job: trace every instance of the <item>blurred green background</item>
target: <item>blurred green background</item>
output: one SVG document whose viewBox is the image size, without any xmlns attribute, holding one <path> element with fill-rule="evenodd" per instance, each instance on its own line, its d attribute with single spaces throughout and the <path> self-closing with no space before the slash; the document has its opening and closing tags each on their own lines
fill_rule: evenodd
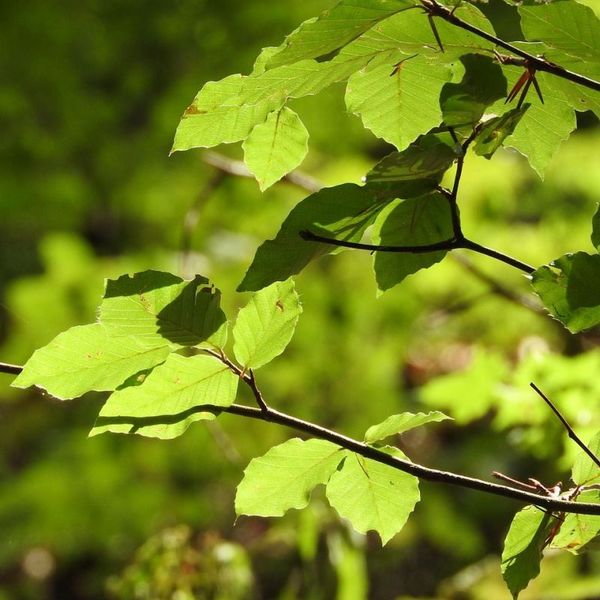
<svg viewBox="0 0 600 600">
<path fill-rule="evenodd" d="M 305 192 L 283 182 L 261 196 L 254 180 L 219 175 L 199 150 L 167 157 L 179 117 L 204 82 L 249 69 L 262 46 L 275 45 L 298 23 L 325 8 L 326 2 L 211 1 L 67 0 L 59 4 L 32 0 L 0 4 L 3 38 L 0 99 L 0 360 L 19 364 L 66 327 L 93 321 L 106 277 L 153 268 L 188 276 L 196 272 L 209 276 L 223 292 L 224 306 L 231 316 L 248 297 L 234 292 L 258 244 L 275 233 L 282 219 Z M 169 442 L 111 435 L 86 439 L 103 399 L 101 393 L 68 403 L 10 388 L 11 377 L 0 373 L 0 599 L 172 598 L 275 599 L 509 598 L 499 576 L 498 552 L 517 503 L 423 483 L 422 500 L 405 529 L 383 550 L 376 537 L 357 535 L 336 518 L 318 493 L 307 510 L 276 520 L 241 518 L 234 524 L 234 490 L 248 461 L 291 434 L 286 430 L 225 415 L 212 425 L 194 425 L 181 438 Z M 369 425 L 402 410 L 444 409 L 457 420 L 406 435 L 398 443 L 417 462 L 488 479 L 494 469 L 517 477 L 566 482 L 575 451 L 560 426 L 527 385 L 533 380 L 556 401 L 585 440 L 600 428 L 600 356 L 597 331 L 573 337 L 536 309 L 525 277 L 483 257 L 460 255 L 415 275 L 377 300 L 369 255 L 349 252 L 313 264 L 297 281 L 305 311 L 289 350 L 260 375 L 264 392 L 271 405 L 359 437 Z M 590 250 L 590 219 L 600 198 L 600 128 L 592 116 L 583 114 L 578 132 L 562 147 L 542 184 L 521 157 L 508 152 L 466 163 L 461 205 L 467 235 L 538 266 L 572 250 Z M 358 180 L 388 148 L 345 112 L 341 87 L 320 96 L 294 103 L 311 133 L 311 151 L 302 169 L 326 184 Z M 599 558 L 552 555 L 545 560 L 541 577 L 522 598 L 600 598 Z M 218 149 L 239 160 L 240 147 Z"/>
</svg>

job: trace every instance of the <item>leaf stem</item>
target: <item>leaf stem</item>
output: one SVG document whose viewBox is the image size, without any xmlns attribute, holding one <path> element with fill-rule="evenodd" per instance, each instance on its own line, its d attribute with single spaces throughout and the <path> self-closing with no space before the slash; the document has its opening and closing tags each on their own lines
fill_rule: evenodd
<svg viewBox="0 0 600 600">
<path fill-rule="evenodd" d="M 3 373 L 17 375 L 22 371 L 23 367 L 20 366 L 7 363 L 0 362 L 0 373 Z"/>
</svg>

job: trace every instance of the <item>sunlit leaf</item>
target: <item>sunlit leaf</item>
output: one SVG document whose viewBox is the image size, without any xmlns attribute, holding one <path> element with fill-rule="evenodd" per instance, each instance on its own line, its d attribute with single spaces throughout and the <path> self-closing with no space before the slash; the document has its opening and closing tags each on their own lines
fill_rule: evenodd
<svg viewBox="0 0 600 600">
<path fill-rule="evenodd" d="M 327 234 L 331 237 L 348 241 L 359 241 L 365 229 L 389 199 L 389 192 L 378 186 L 359 186 L 352 184 L 345 184 L 330 188 L 326 188 L 304 199 L 293 209 L 283 223 L 275 239 L 266 241 L 259 247 L 251 265 L 238 289 L 242 291 L 253 291 L 258 290 L 276 281 L 283 281 L 300 272 L 311 260 L 335 251 L 335 247 L 327 244 L 308 241 L 301 238 L 300 233 L 307 230 Z"/>
<path fill-rule="evenodd" d="M 374 67 L 367 66 L 350 77 L 346 93 L 346 102 L 348 110 L 360 116 L 364 125 L 374 133 L 402 150 L 420 135 L 439 125 L 442 120 L 439 98 L 442 87 L 451 78 L 451 72 L 446 66 L 428 63 L 426 59 L 418 56 L 401 59 L 399 54 L 399 62 L 394 68 L 387 63 Z"/>
<path fill-rule="evenodd" d="M 475 124 L 480 120 L 487 106 L 507 94 L 506 80 L 499 65 L 490 57 L 477 54 L 467 54 L 460 58 L 465 70 L 462 80 L 458 83 L 446 83 L 441 90 L 440 99 L 444 122 L 447 126 L 456 127 Z"/>
<path fill-rule="evenodd" d="M 271 67 L 308 58 L 318 58 L 340 48 L 354 39 L 383 19 L 417 4 L 416 0 L 362 0 L 358 2 L 354 0 L 341 0 L 331 9 L 323 13 L 320 17 L 307 20 L 288 36 L 283 44 L 270 58 L 269 63 Z"/>
<path fill-rule="evenodd" d="M 570 513 L 566 514 L 557 534 L 552 540 L 551 547 L 567 550 L 577 554 L 586 550 L 586 545 L 600 535 L 600 516 Z M 577 502 L 584 502 L 600 504 L 600 493 L 597 489 L 592 491 L 582 492 L 577 498 Z"/>
<path fill-rule="evenodd" d="M 575 333 L 594 326 L 600 323 L 600 255 L 591 255 L 581 252 L 573 254 L 567 254 L 554 261 L 549 265 L 538 268 L 532 275 L 532 285 L 551 315 L 565 325 L 571 332 Z"/>
<path fill-rule="evenodd" d="M 355 529 L 362 534 L 374 529 L 379 535 L 384 545 L 394 536 L 401 530 L 420 498 L 417 478 L 391 467 L 346 451 L 344 463 L 340 469 L 333 473 L 326 489 L 327 497 L 330 503 L 342 517 L 347 518 Z M 406 457 L 396 448 L 384 448 L 387 453 L 402 458 Z"/>
<path fill-rule="evenodd" d="M 256 126 L 244 143 L 244 160 L 249 169 L 255 176 L 262 192 L 299 165 L 306 155 L 308 148 L 308 132 L 297 114 L 285 106 L 281 110 L 270 113 L 265 122 Z"/>
<path fill-rule="evenodd" d="M 64 399 L 76 398 L 89 391 L 106 391 L 113 390 L 133 374 L 152 367 L 164 361 L 171 352 L 167 342 L 154 346 L 150 346 L 130 337 L 125 337 L 118 340 L 111 338 L 101 323 L 74 327 L 60 334 L 46 346 L 36 351 L 26 364 L 23 371 L 12 383 L 13 387 L 25 388 L 35 385 L 44 389 L 57 398 Z"/>
<path fill-rule="evenodd" d="M 189 357 L 171 354 L 165 363 L 154 369 L 141 384 L 123 388 L 113 393 L 102 408 L 91 435 L 107 432 L 122 433 L 135 433 L 146 436 L 168 439 L 181 435 L 193 421 L 214 419 L 219 407 L 231 406 L 235 399 L 239 378 L 223 363 L 212 356 L 200 355 Z"/>
<path fill-rule="evenodd" d="M 366 433 L 364 438 L 365 442 L 370 444 L 404 432 L 431 422 L 438 422 L 452 418 L 438 411 L 434 411 L 427 413 L 418 413 L 414 414 L 408 412 L 391 416 L 382 422 L 369 428 Z"/>
<path fill-rule="evenodd" d="M 527 587 L 528 583 L 538 575 L 540 570 L 540 563 L 545 542 L 555 522 L 551 515 L 532 506 L 527 506 L 516 514 L 512 522 L 504 543 L 501 568 L 504 579 L 515 600 L 521 591 Z"/>
<path fill-rule="evenodd" d="M 237 515 L 282 516 L 287 510 L 304 508 L 308 503 L 311 492 L 316 485 L 326 484 L 344 456 L 339 447 L 327 441 L 315 439 L 305 441 L 295 438 L 272 448 L 263 456 L 252 460 L 244 472 L 244 477 L 237 489 L 235 505 Z"/>
<path fill-rule="evenodd" d="M 549 46 L 577 58 L 584 63 L 600 63 L 600 22 L 592 9 L 572 1 L 561 0 L 537 6 L 523 6 L 519 8 L 522 29 L 528 41 L 540 41 Z"/>
<path fill-rule="evenodd" d="M 572 481 L 578 485 L 590 485 L 600 483 L 600 467 L 582 450 L 578 455 L 575 461 L 572 471 Z M 600 433 L 598 433 L 588 442 L 587 447 L 595 456 L 600 458 Z"/>
<path fill-rule="evenodd" d="M 299 316 L 302 311 L 298 295 L 295 290 L 293 279 L 282 282 L 277 282 L 255 293 L 249 303 L 239 312 L 233 331 L 235 356 L 244 369 L 256 369 L 264 365 L 283 352 L 293 335 Z"/>
<path fill-rule="evenodd" d="M 442 194 L 436 192 L 422 197 L 394 202 L 380 213 L 373 226 L 373 243 L 377 245 L 394 246 L 423 246 L 452 239 L 453 233 L 450 209 L 448 201 Z M 446 254 L 445 250 L 422 253 L 396 252 L 376 252 L 374 262 L 376 279 L 379 290 L 385 291 L 400 283 L 405 277 L 442 260 Z"/>
<path fill-rule="evenodd" d="M 504 141 L 504 146 L 513 148 L 526 157 L 532 168 L 542 177 L 550 161 L 560 146 L 569 136 L 576 127 L 576 119 L 574 110 L 570 102 L 561 89 L 554 85 L 554 77 L 546 73 L 538 72 L 536 78 L 543 94 L 544 104 L 539 98 L 531 85 L 527 97 L 527 101 L 530 105 L 519 121 L 514 130 Z M 504 66 L 503 70 L 510 90 L 523 73 L 523 68 L 512 66 Z M 492 114 L 503 115 L 511 105 L 501 100 L 492 105 L 488 110 Z"/>
</svg>

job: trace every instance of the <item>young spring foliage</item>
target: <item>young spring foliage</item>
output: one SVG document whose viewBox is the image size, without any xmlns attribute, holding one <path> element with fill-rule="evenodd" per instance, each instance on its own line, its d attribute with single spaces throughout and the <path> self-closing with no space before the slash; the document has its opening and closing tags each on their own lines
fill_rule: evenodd
<svg viewBox="0 0 600 600">
<path fill-rule="evenodd" d="M 184 113 L 175 135 L 173 152 L 241 141 L 247 166 L 264 191 L 302 163 L 308 149 L 308 132 L 291 105 L 296 98 L 313 95 L 336 83 L 345 82 L 345 105 L 373 134 L 396 147 L 365 174 L 363 185 L 343 184 L 311 194 L 292 209 L 273 238 L 262 242 L 238 290 L 256 292 L 230 327 L 220 305 L 220 295 L 203 276 L 187 282 L 172 274 L 149 271 L 107 282 L 97 323 L 71 328 L 35 353 L 13 384 L 18 387 L 38 386 L 60 399 L 71 399 L 90 391 L 111 392 L 91 433 L 133 433 L 167 439 L 182 434 L 194 421 L 214 419 L 224 412 L 244 409 L 234 404 L 241 382 L 256 391 L 254 373 L 282 353 L 291 340 L 301 309 L 291 278 L 313 260 L 347 246 L 374 251 L 374 276 L 381 293 L 418 271 L 433 266 L 456 248 L 476 250 L 530 273 L 533 288 L 551 314 L 574 333 L 600 324 L 600 210 L 593 218 L 592 241 L 597 253 L 573 252 L 537 268 L 490 251 L 464 237 L 460 220 L 460 177 L 467 151 L 490 159 L 504 147 L 520 152 L 541 178 L 557 150 L 576 127 L 575 112 L 590 110 L 600 115 L 600 23 L 592 10 L 571 0 L 513 6 L 523 36 L 508 45 L 495 36 L 494 24 L 472 2 L 425 0 L 340 0 L 330 10 L 301 24 L 279 47 L 264 48 L 249 75 L 236 74 L 205 84 Z M 375 530 L 385 544 L 401 529 L 419 498 L 418 480 L 412 475 L 324 440 L 293 438 L 250 461 L 236 494 L 237 515 L 277 516 L 306 506 L 313 488 L 323 484 L 328 502 L 360 532 Z M 514 598 L 538 573 L 543 549 L 549 545 L 577 552 L 592 545 L 600 530 L 600 517 L 544 513 L 531 505 L 517 514 L 505 540 L 501 571 Z M 497 381 L 508 369 L 497 357 L 478 357 L 468 373 L 449 375 L 442 393 L 432 384 L 421 395 L 431 408 L 444 407 L 450 388 L 462 399 L 462 409 L 454 411 L 457 421 L 466 423 L 485 414 L 493 402 L 494 372 Z M 366 430 L 364 444 L 405 460 L 401 451 L 382 442 L 411 428 L 448 418 L 436 412 L 394 415 Z M 598 502 L 599 470 L 584 454 L 573 465 L 573 489 L 561 493 L 573 501 Z M 452 189 L 440 186 L 446 173 L 454 169 Z M 589 444 L 596 456 L 600 451 L 598 435 Z"/>
</svg>

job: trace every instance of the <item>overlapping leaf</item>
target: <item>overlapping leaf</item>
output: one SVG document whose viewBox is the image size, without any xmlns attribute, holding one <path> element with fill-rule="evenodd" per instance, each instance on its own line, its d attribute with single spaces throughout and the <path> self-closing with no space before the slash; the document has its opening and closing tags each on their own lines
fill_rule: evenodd
<svg viewBox="0 0 600 600">
<path fill-rule="evenodd" d="M 436 192 L 417 198 L 394 202 L 382 211 L 375 222 L 373 230 L 373 243 L 377 245 L 392 246 L 424 246 L 448 240 L 453 237 L 452 220 L 448 200 L 440 193 Z M 385 291 L 401 282 L 405 277 L 442 260 L 446 254 L 445 250 L 422 252 L 376 252 L 374 262 L 376 279 L 379 290 Z"/>
<path fill-rule="evenodd" d="M 504 579 L 515 600 L 521 591 L 527 587 L 528 583 L 538 575 L 540 570 L 540 563 L 545 542 L 554 524 L 554 519 L 551 515 L 532 506 L 527 506 L 515 515 L 505 540 L 501 568 Z"/>
<path fill-rule="evenodd" d="M 446 83 L 442 88 L 439 101 L 441 106 L 445 125 L 452 127 L 458 127 L 472 125 L 478 123 L 487 107 L 495 101 L 506 96 L 507 91 L 506 80 L 499 65 L 490 57 L 477 54 L 466 54 L 460 58 L 465 70 L 462 80 L 458 83 Z"/>
<path fill-rule="evenodd" d="M 407 412 L 391 416 L 382 422 L 369 428 L 365 434 L 364 441 L 370 444 L 404 432 L 431 422 L 438 422 L 451 418 L 439 411 L 433 411 L 428 413 L 417 413 L 415 414 Z"/>
<path fill-rule="evenodd" d="M 342 517 L 347 518 L 355 529 L 363 534 L 374 529 L 379 535 L 385 545 L 404 525 L 420 497 L 417 478 L 391 467 L 346 451 L 346 455 L 342 468 L 333 473 L 326 488 L 327 497 L 330 503 Z M 384 448 L 387 453 L 402 458 L 406 457 L 396 448 Z"/>
<path fill-rule="evenodd" d="M 397 54 L 398 64 L 391 68 L 389 62 L 373 67 L 369 66 L 352 75 L 348 81 L 346 100 L 348 110 L 360 116 L 365 127 L 401 150 L 422 134 L 437 126 L 443 120 L 439 102 L 440 92 L 445 83 L 450 80 L 451 72 L 447 66 L 428 62 L 426 58 L 419 56 L 407 58 Z"/>
<path fill-rule="evenodd" d="M 503 145 L 506 138 L 512 134 L 530 105 L 525 103 L 521 108 L 516 108 L 512 109 L 500 116 L 489 119 L 480 128 L 475 140 L 473 147 L 474 152 L 479 155 L 489 159 Z"/>
<path fill-rule="evenodd" d="M 600 516 L 588 515 L 570 513 L 565 515 L 564 519 L 557 534 L 552 541 L 551 548 L 558 548 L 570 551 L 576 554 L 586 550 L 586 545 L 600 535 Z M 582 492 L 577 498 L 577 502 L 586 502 L 600 504 L 600 492 L 597 490 Z"/>
<path fill-rule="evenodd" d="M 575 333 L 594 326 L 600 323 L 600 254 L 592 255 L 582 252 L 562 256 L 548 265 L 539 268 L 532 274 L 532 286 L 552 316 L 563 323 L 571 332 Z"/>
<path fill-rule="evenodd" d="M 265 122 L 256 126 L 244 143 L 244 160 L 249 169 L 255 176 L 262 192 L 268 188 L 301 163 L 308 151 L 308 132 L 297 114 L 285 106 L 281 110 L 270 113 Z"/>
<path fill-rule="evenodd" d="M 600 468 L 585 452 L 581 451 L 575 461 L 572 471 L 572 481 L 578 485 L 592 485 L 600 483 Z M 592 453 L 599 458 L 600 454 L 600 433 L 597 433 L 590 441 L 587 446 Z"/>
<path fill-rule="evenodd" d="M 197 275 L 193 281 L 185 281 L 171 274 L 154 271 L 148 271 L 131 276 L 125 275 L 114 281 L 108 280 L 100 311 L 100 319 L 112 337 L 130 336 L 153 345 L 166 342 L 175 348 L 185 346 L 196 346 L 204 344 L 221 347 L 225 344 L 227 332 L 226 327 L 226 318 L 220 307 L 220 293 L 211 286 L 206 278 Z"/>
<path fill-rule="evenodd" d="M 114 340 L 100 323 L 74 327 L 60 334 L 46 346 L 36 351 L 28 361 L 20 375 L 14 380 L 12 386 L 25 388 L 35 385 L 41 387 L 57 398 L 70 399 L 78 397 L 89 391 L 106 391 L 114 389 L 135 373 L 151 368 L 165 360 L 171 351 L 166 340 L 153 346 L 134 338 Z"/>
<path fill-rule="evenodd" d="M 421 195 L 436 188 L 444 174 L 458 157 L 457 151 L 450 145 L 443 140 L 441 135 L 431 133 L 420 137 L 401 152 L 393 152 L 380 161 L 366 176 L 367 183 L 376 183 L 389 184 L 400 198 L 407 198 Z"/>
<path fill-rule="evenodd" d="M 327 482 L 345 455 L 339 447 L 327 441 L 315 439 L 305 441 L 295 438 L 272 448 L 263 456 L 252 460 L 244 472 L 244 477 L 237 489 L 235 504 L 237 515 L 281 516 L 290 509 L 304 508 L 308 503 L 310 494 L 314 487 Z"/>
<path fill-rule="evenodd" d="M 232 404 L 235 398 L 239 378 L 223 363 L 212 356 L 200 355 L 189 357 L 171 354 L 165 362 L 153 370 L 140 385 L 127 387 L 112 394 L 101 410 L 97 421 L 91 434 L 94 435 L 108 431 L 118 433 L 136 433 L 147 436 L 168 439 L 181 435 L 192 422 L 203 419 L 214 419 L 219 407 L 226 407 Z"/>
<path fill-rule="evenodd" d="M 356 38 L 380 21 L 394 14 L 416 5 L 416 0 L 341 0 L 332 9 L 325 12 L 319 17 L 306 21 L 291 34 L 286 39 L 280 48 L 270 56 L 269 63 L 270 67 L 290 63 L 309 58 L 317 58 L 330 53 L 340 48 Z"/>
<path fill-rule="evenodd" d="M 293 280 L 282 282 L 277 282 L 255 294 L 247 305 L 240 310 L 233 330 L 234 340 L 234 351 L 237 361 L 246 369 L 256 369 L 264 365 L 283 352 L 292 337 L 299 316 L 302 311 L 298 295 L 295 290 Z"/>
<path fill-rule="evenodd" d="M 345 184 L 331 188 L 326 188 L 306 198 L 295 207 L 284 221 L 275 239 L 264 242 L 259 248 L 248 271 L 238 289 L 242 291 L 253 291 L 258 290 L 276 281 L 283 281 L 298 273 L 312 260 L 335 250 L 331 245 L 303 240 L 300 235 L 301 231 L 309 230 L 328 234 L 333 237 L 347 241 L 359 241 L 365 229 L 372 221 L 377 212 L 391 199 L 390 192 L 374 185 L 359 186 L 352 184 Z"/>
</svg>

